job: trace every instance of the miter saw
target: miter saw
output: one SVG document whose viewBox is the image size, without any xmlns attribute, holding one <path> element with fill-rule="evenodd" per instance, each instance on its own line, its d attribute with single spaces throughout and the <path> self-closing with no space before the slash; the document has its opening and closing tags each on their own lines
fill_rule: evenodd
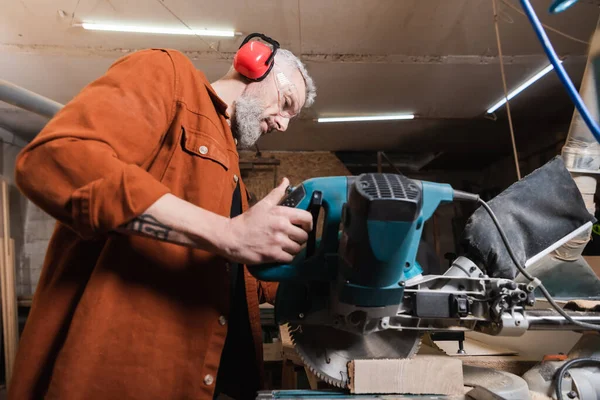
<svg viewBox="0 0 600 400">
<path fill-rule="evenodd" d="M 309 369 L 324 381 L 341 388 L 348 388 L 348 363 L 354 359 L 385 358 L 407 358 L 416 354 L 424 333 L 477 331 L 492 335 L 520 336 L 528 330 L 600 330 L 600 311 L 566 312 L 554 300 L 551 294 L 600 300 L 600 282 L 583 260 L 585 268 L 575 271 L 561 257 L 548 256 L 563 245 L 589 231 L 596 218 L 586 213 L 583 201 L 563 164 L 553 161 L 551 166 L 528 182 L 528 176 L 516 184 L 519 189 L 494 199 L 489 205 L 475 195 L 452 189 L 451 185 L 413 180 L 398 174 L 364 174 L 357 177 L 333 177 L 310 179 L 290 191 L 281 205 L 306 209 L 312 213 L 315 230 L 310 234 L 306 248 L 288 265 L 264 265 L 250 267 L 251 273 L 260 280 L 280 282 L 275 305 L 275 318 L 281 324 L 287 324 L 296 349 Z M 424 224 L 441 204 L 453 201 L 475 201 L 481 206 L 471 219 L 466 241 L 473 251 L 457 258 L 443 275 L 424 275 L 416 259 Z M 551 385 L 555 386 L 556 398 L 600 399 L 597 336 L 593 336 L 591 345 L 584 340 L 574 353 L 574 358 L 560 366 L 557 379 L 553 374 L 558 365 L 544 364 L 528 373 L 529 388 L 551 395 Z M 600 129 L 581 100 L 561 64 L 528 0 L 520 0 L 549 58 L 593 136 L 600 143 Z M 573 373 L 565 380 L 569 366 L 591 362 L 593 367 Z M 574 0 L 556 0 L 551 8 L 554 13 L 567 8 Z M 317 239 L 316 228 L 319 211 L 324 210 L 323 234 Z M 548 289 L 532 271 L 548 273 Z M 543 296 L 552 307 L 536 308 L 536 299 Z M 565 381 L 571 388 L 564 390 Z"/>
<path fill-rule="evenodd" d="M 424 275 L 416 257 L 424 225 L 440 204 L 456 201 L 479 202 L 490 214 L 494 223 L 498 221 L 491 208 L 476 195 L 454 190 L 450 185 L 414 180 L 398 174 L 369 173 L 354 177 L 341 176 L 310 179 L 290 190 L 280 205 L 305 209 L 313 214 L 314 228 L 303 251 L 288 265 L 275 264 L 252 266 L 249 271 L 259 280 L 280 282 L 275 305 L 275 317 L 279 324 L 288 324 L 291 337 L 299 354 L 309 369 L 323 380 L 336 387 L 347 388 L 349 381 L 347 365 L 351 360 L 379 358 L 409 358 L 418 351 L 423 334 L 430 332 L 461 332 L 475 330 L 489 334 L 519 336 L 529 329 L 550 329 L 554 327 L 582 329 L 581 324 L 600 323 L 600 313 L 572 312 L 565 317 L 554 310 L 534 310 L 536 288 L 544 288 L 540 281 L 533 277 L 524 283 L 518 283 L 513 279 L 494 277 L 468 257 L 458 257 L 443 275 Z M 324 212 L 323 232 L 319 239 L 315 233 L 320 210 Z M 500 233 L 513 261 L 517 264 L 508 239 L 500 227 Z"/>
</svg>

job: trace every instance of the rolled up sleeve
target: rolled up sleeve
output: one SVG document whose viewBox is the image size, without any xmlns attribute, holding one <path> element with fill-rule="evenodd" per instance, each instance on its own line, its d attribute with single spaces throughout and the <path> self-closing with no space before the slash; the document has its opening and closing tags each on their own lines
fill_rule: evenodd
<svg viewBox="0 0 600 400">
<path fill-rule="evenodd" d="M 157 151 L 172 122 L 175 110 L 175 94 L 176 75 L 174 66 L 169 53 L 159 50 L 144 50 L 120 59 L 101 77 L 87 86 L 52 119 L 42 131 L 17 157 L 15 178 L 18 188 L 35 204 L 62 223 L 70 227 L 85 238 L 92 238 L 112 230 L 136 217 L 170 190 L 143 167 Z"/>
</svg>

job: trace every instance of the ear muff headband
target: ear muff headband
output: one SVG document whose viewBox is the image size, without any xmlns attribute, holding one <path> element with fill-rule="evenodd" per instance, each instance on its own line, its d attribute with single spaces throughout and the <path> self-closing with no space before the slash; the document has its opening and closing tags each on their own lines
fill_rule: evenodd
<svg viewBox="0 0 600 400">
<path fill-rule="evenodd" d="M 252 33 L 245 38 L 234 58 L 234 67 L 240 74 L 253 81 L 261 81 L 266 78 L 273 67 L 274 63 L 274 58 L 278 49 L 280 48 L 280 44 L 271 38 L 261 33 Z M 252 39 L 257 37 L 270 44 L 271 47 L 259 41 L 254 41 L 250 42 Z"/>
</svg>

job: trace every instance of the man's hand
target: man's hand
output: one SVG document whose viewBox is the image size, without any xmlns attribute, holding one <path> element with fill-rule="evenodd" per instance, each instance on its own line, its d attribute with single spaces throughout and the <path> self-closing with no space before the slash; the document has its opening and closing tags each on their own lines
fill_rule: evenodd
<svg viewBox="0 0 600 400">
<path fill-rule="evenodd" d="M 289 183 L 288 179 L 284 178 L 281 184 L 265 197 L 246 212 L 237 217 L 230 220 L 223 237 L 225 241 L 223 248 L 225 257 L 231 260 L 249 265 L 273 262 L 290 263 L 308 238 L 308 234 L 312 229 L 312 216 L 308 211 L 277 205 L 284 196 Z"/>
<path fill-rule="evenodd" d="M 308 238 L 308 233 L 312 228 L 312 215 L 307 211 L 277 205 L 284 196 L 289 181 L 285 178 L 280 185 L 248 211 L 233 219 L 221 216 L 196 206 L 171 194 L 164 195 L 142 214 L 116 230 L 121 233 L 141 235 L 159 240 L 213 252 L 232 261 L 249 265 L 273 262 L 290 263 Z"/>
</svg>

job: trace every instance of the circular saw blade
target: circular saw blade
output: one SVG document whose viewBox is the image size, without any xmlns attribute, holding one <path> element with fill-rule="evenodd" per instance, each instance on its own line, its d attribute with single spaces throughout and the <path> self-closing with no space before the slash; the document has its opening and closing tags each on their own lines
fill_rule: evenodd
<svg viewBox="0 0 600 400">
<path fill-rule="evenodd" d="M 409 358 L 416 354 L 420 346 L 422 333 L 415 331 L 408 331 L 386 330 L 364 335 L 356 334 L 326 326 L 308 325 L 297 325 L 289 324 L 289 333 L 296 350 L 308 368 L 319 378 L 331 385 L 342 388 L 347 388 L 349 384 L 348 363 L 353 360 L 364 359 L 376 359 Z"/>
</svg>

